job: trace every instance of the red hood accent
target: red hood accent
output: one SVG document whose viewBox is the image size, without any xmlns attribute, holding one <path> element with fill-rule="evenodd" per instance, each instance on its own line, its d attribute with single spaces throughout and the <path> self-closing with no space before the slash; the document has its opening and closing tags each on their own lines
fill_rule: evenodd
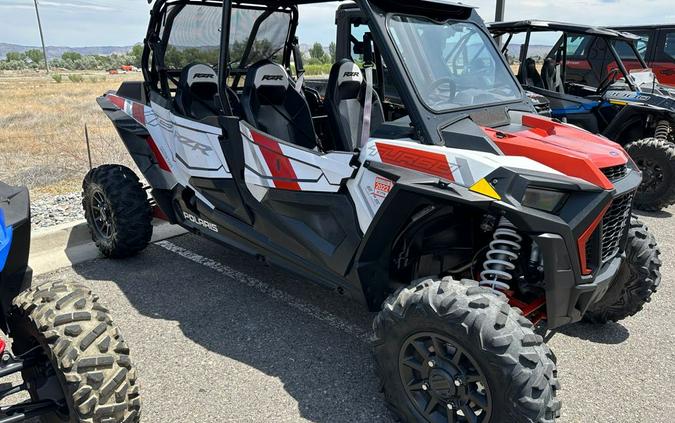
<svg viewBox="0 0 675 423">
<path fill-rule="evenodd" d="M 604 189 L 612 189 L 613 185 L 600 169 L 626 164 L 630 158 L 621 146 L 605 138 L 566 124 L 558 123 L 550 119 L 536 115 L 525 115 L 522 119 L 523 129 L 510 133 L 505 131 L 488 128 L 482 128 L 504 153 L 511 156 L 524 156 L 550 167 L 566 175 L 583 179 Z"/>
</svg>

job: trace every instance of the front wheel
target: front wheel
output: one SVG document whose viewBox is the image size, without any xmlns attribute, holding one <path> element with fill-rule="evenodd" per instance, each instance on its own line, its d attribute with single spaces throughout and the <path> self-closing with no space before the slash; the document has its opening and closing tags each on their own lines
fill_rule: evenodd
<svg viewBox="0 0 675 423">
<path fill-rule="evenodd" d="M 99 298 L 84 285 L 58 282 L 41 285 L 23 292 L 14 299 L 10 317 L 13 353 L 35 363 L 21 371 L 32 401 L 50 401 L 58 405 L 56 410 L 40 418 L 45 423 L 135 423 L 139 421 L 141 404 L 135 368 L 129 357 L 129 349 L 119 330 L 113 323 L 106 308 L 99 303 Z"/>
<path fill-rule="evenodd" d="M 560 413 L 560 403 L 555 394 L 559 387 L 553 355 L 540 336 L 533 332 L 531 323 L 510 306 L 504 297 L 478 285 L 475 281 L 457 281 L 447 278 L 440 281 L 430 280 L 400 291 L 387 300 L 374 322 L 376 371 L 380 379 L 387 403 L 403 422 L 505 423 L 544 422 L 551 423 Z"/>
<path fill-rule="evenodd" d="M 625 145 L 626 150 L 633 159 L 643 173 L 643 181 L 635 197 L 634 206 L 638 209 L 646 211 L 658 211 L 675 203 L 675 144 L 668 141 L 654 138 L 648 138 Z"/>
<path fill-rule="evenodd" d="M 616 322 L 636 314 L 643 309 L 644 305 L 651 301 L 652 294 L 656 292 L 661 280 L 660 268 L 662 263 L 659 258 L 660 252 L 654 237 L 643 223 L 632 216 L 630 223 L 626 252 L 626 258 L 622 264 L 619 272 L 613 281 L 607 292 L 599 302 L 590 306 L 583 319 L 592 323 L 606 323 L 612 321 Z"/>
</svg>

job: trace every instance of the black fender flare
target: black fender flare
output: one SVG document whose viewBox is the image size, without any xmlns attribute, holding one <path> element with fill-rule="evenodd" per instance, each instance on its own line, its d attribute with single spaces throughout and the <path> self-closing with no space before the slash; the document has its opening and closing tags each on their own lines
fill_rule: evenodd
<svg viewBox="0 0 675 423">
<path fill-rule="evenodd" d="M 603 131 L 602 135 L 624 146 L 629 143 L 636 140 L 629 138 L 628 131 L 637 124 L 643 125 L 647 116 L 653 116 L 656 121 L 661 120 L 666 120 L 675 123 L 675 113 L 665 109 L 656 108 L 648 105 L 633 104 L 629 104 L 622 108 L 607 128 Z M 647 137 L 649 134 L 643 134 L 638 139 Z"/>
</svg>

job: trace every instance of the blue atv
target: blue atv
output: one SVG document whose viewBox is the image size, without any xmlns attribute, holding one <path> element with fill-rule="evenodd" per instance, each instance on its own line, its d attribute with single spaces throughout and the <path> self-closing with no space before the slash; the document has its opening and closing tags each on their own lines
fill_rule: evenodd
<svg viewBox="0 0 675 423">
<path fill-rule="evenodd" d="M 28 264 L 30 241 L 30 210 L 28 189 L 13 187 L 0 182 L 0 328 L 12 341 L 10 350 L 4 340 L 0 337 L 0 378 L 20 373 L 22 383 L 0 382 L 0 399 L 5 405 L 0 408 L 0 423 L 19 422 L 37 418 L 44 422 L 138 422 L 140 414 L 140 400 L 135 368 L 129 358 L 129 350 L 118 329 L 114 326 L 106 308 L 99 303 L 99 298 L 87 287 L 81 284 L 59 281 L 30 288 L 32 272 Z M 30 400 L 17 400 L 15 404 L 8 398 L 20 393 L 28 393 Z"/>
</svg>

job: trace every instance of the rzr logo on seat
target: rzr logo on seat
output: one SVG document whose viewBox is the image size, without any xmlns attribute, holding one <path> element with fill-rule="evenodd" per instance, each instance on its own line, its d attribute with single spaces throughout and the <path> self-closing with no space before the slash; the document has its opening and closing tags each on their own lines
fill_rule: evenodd
<svg viewBox="0 0 675 423">
<path fill-rule="evenodd" d="M 202 78 L 209 79 L 214 79 L 215 77 L 216 76 L 212 74 L 198 73 L 194 75 L 194 79 Z"/>
<path fill-rule="evenodd" d="M 281 75 L 264 75 L 262 78 L 263 81 L 280 81 L 284 79 L 285 78 Z"/>
<path fill-rule="evenodd" d="M 355 77 L 359 77 L 361 75 L 360 72 L 346 72 L 343 76 L 343 77 L 350 78 Z"/>
<path fill-rule="evenodd" d="M 212 223 L 197 217 L 189 213 L 185 212 L 184 213 L 184 218 L 195 224 L 217 233 L 219 232 L 218 227 L 214 224 Z"/>
</svg>

